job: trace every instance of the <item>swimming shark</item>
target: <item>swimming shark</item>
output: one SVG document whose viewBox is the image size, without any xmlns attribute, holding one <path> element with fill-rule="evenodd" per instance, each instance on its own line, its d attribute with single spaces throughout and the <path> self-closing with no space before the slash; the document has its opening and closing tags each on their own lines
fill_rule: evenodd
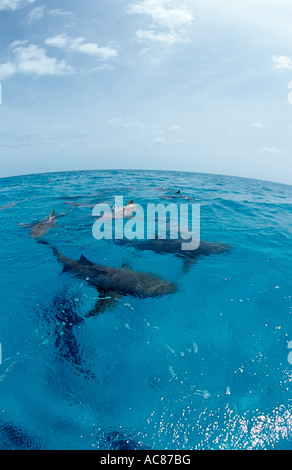
<svg viewBox="0 0 292 470">
<path fill-rule="evenodd" d="M 94 206 L 94 204 L 86 203 L 79 203 L 75 201 L 65 201 L 65 204 L 70 205 L 72 207 L 76 207 L 93 208 Z"/>
<path fill-rule="evenodd" d="M 103 311 L 125 295 L 143 298 L 154 297 L 158 297 L 176 292 L 176 285 L 153 274 L 134 271 L 126 267 L 120 268 L 106 267 L 92 262 L 82 255 L 79 260 L 70 259 L 59 252 L 57 248 L 44 240 L 39 240 L 39 243 L 47 245 L 52 249 L 59 262 L 63 264 L 63 272 L 71 272 L 80 278 L 85 280 L 99 291 L 100 296 L 94 308 L 87 316 L 93 316 Z"/>
<path fill-rule="evenodd" d="M 133 200 L 132 200 L 125 206 L 120 208 L 118 207 L 114 207 L 114 218 L 122 217 L 123 216 L 125 218 L 130 218 L 132 215 L 132 211 L 133 213 L 136 209 L 136 205 L 135 205 Z"/>
<path fill-rule="evenodd" d="M 171 194 L 161 196 L 162 199 L 171 200 L 186 200 L 190 202 L 194 202 L 195 200 L 193 198 L 186 196 L 185 196 L 179 191 L 178 191 L 174 194 L 169 195 Z"/>
<path fill-rule="evenodd" d="M 22 201 L 14 201 L 9 203 L 8 203 L 5 205 L 0 207 L 0 211 L 10 208 L 14 206 L 20 202 Z"/>
<path fill-rule="evenodd" d="M 128 240 L 124 239 L 120 240 L 115 240 L 116 244 L 133 246 L 136 250 L 145 251 L 152 251 L 161 254 L 171 254 L 183 258 L 184 272 L 187 272 L 197 260 L 199 257 L 220 254 L 230 251 L 230 247 L 227 245 L 213 242 L 201 241 L 199 247 L 195 250 L 182 250 L 182 244 L 186 241 L 180 238 L 176 239 L 157 239 L 145 240 Z"/>
<path fill-rule="evenodd" d="M 194 202 L 196 200 L 191 197 L 187 196 L 186 196 L 182 193 L 180 189 L 176 190 L 167 190 L 166 188 L 162 187 L 157 187 L 159 188 L 154 188 L 158 191 L 163 192 L 168 191 L 168 194 L 163 194 L 165 195 L 161 196 L 162 199 L 171 200 L 180 200 L 178 199 L 186 200 L 190 202 Z"/>
<path fill-rule="evenodd" d="M 60 214 L 57 216 L 55 215 L 55 211 L 53 210 L 49 217 L 46 218 L 35 223 L 31 224 L 20 223 L 19 225 L 23 227 L 31 228 L 30 234 L 32 238 L 39 238 L 45 235 L 56 223 L 58 218 L 65 215 L 64 213 Z"/>
<path fill-rule="evenodd" d="M 104 220 L 123 218 L 131 218 L 134 211 L 135 213 L 137 206 L 135 205 L 133 200 L 131 200 L 127 205 L 119 207 L 118 206 L 114 206 L 111 210 L 111 212 L 105 213 L 102 218 Z"/>
</svg>

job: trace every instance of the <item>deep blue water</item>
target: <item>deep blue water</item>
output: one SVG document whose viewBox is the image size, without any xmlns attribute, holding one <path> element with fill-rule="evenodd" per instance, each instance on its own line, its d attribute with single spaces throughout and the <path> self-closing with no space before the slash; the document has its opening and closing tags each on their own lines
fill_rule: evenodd
<svg viewBox="0 0 292 470">
<path fill-rule="evenodd" d="M 139 171 L 99 171 L 45 174 L 0 179 L 0 226 L 1 248 L 0 300 L 2 360 L 0 367 L 0 449 L 101 449 L 143 447 L 154 449 L 290 449 L 292 440 L 292 410 L 291 393 L 292 367 L 288 360 L 288 342 L 292 340 L 292 187 L 262 181 L 203 174 Z M 185 273 L 181 259 L 172 255 L 137 250 L 93 238 L 91 208 L 67 203 L 95 204 L 104 201 L 112 205 L 117 194 L 144 205 L 149 202 L 170 203 L 165 197 L 177 189 L 201 206 L 201 238 L 211 242 L 223 242 L 231 245 L 231 252 L 201 258 Z M 143 299 L 124 296 L 113 308 L 94 318 L 86 317 L 100 295 L 93 287 L 69 273 L 65 273 L 50 248 L 31 238 L 29 229 L 18 225 L 46 218 L 52 211 L 65 214 L 43 238 L 69 257 L 78 259 L 82 253 L 91 261 L 108 266 L 128 265 L 134 270 L 154 273 L 177 284 L 179 290 L 170 296 Z"/>
</svg>

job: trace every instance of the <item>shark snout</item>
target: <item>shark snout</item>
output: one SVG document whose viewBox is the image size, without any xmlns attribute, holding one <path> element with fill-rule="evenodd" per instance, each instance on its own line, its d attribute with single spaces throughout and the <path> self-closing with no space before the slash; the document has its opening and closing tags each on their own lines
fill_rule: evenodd
<svg viewBox="0 0 292 470">
<path fill-rule="evenodd" d="M 222 245 L 218 245 L 218 253 L 229 253 L 231 250 L 231 245 L 225 244 L 220 244 Z"/>
<path fill-rule="evenodd" d="M 164 281 L 166 282 L 163 282 L 153 290 L 153 296 L 160 296 L 175 293 L 177 292 L 177 286 L 174 284 L 168 281 Z"/>
</svg>

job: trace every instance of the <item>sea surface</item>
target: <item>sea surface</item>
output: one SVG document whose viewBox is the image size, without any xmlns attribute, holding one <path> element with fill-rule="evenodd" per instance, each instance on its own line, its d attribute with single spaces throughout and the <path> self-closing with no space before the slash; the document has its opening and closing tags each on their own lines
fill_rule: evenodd
<svg viewBox="0 0 292 470">
<path fill-rule="evenodd" d="M 85 171 L 34 175 L 0 179 L 0 318 L 0 449 L 153 449 L 157 450 L 228 449 L 292 449 L 292 365 L 289 357 L 292 335 L 292 186 L 235 177 L 177 172 L 125 171 Z M 132 199 L 142 205 L 149 203 L 199 204 L 201 208 L 201 240 L 227 244 L 232 248 L 227 253 L 199 257 L 186 271 L 182 258 L 173 255 L 137 250 L 132 246 L 116 244 L 108 240 L 96 240 L 92 234 L 92 206 L 101 202 L 114 206 L 114 196 L 123 196 L 126 203 Z M 53 210 L 58 217 L 56 223 L 42 238 L 70 258 L 79 259 L 82 254 L 96 264 L 152 273 L 177 285 L 176 293 L 155 298 L 123 297 L 111 308 L 96 316 L 86 317 L 101 294 L 89 284 L 70 272 L 65 272 L 50 247 L 32 238 L 29 227 L 20 224 L 32 224 L 49 216 Z"/>
</svg>

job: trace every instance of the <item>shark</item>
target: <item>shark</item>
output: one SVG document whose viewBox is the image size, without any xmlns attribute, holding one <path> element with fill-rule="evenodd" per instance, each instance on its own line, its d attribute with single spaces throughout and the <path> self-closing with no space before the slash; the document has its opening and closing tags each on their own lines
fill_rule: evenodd
<svg viewBox="0 0 292 470">
<path fill-rule="evenodd" d="M 103 215 L 103 220 L 115 219 L 122 218 L 130 218 L 132 217 L 132 213 L 135 211 L 137 206 L 134 204 L 134 200 L 131 200 L 127 205 L 119 207 L 114 206 L 111 210 L 113 211 Z"/>
<path fill-rule="evenodd" d="M 190 202 L 194 202 L 195 201 L 193 198 L 183 195 L 180 190 L 172 194 L 164 195 L 160 198 L 167 200 L 185 200 Z"/>
<path fill-rule="evenodd" d="M 23 201 L 13 201 L 9 203 L 7 203 L 7 204 L 0 207 L 0 211 L 10 208 Z"/>
<path fill-rule="evenodd" d="M 182 200 L 186 200 L 190 202 L 194 202 L 195 200 L 194 198 L 184 195 L 180 189 L 176 190 L 167 190 L 166 188 L 162 187 L 158 187 L 154 189 L 161 192 L 165 192 L 168 191 L 168 194 L 163 194 L 165 195 L 161 196 L 161 199 L 172 200 L 177 200 L 181 199 Z"/>
<path fill-rule="evenodd" d="M 47 234 L 47 233 L 56 223 L 58 218 L 64 215 L 63 213 L 57 216 L 55 215 L 55 211 L 53 210 L 49 217 L 31 224 L 20 223 L 19 225 L 23 227 L 31 228 L 30 233 L 31 237 L 36 239 L 41 237 Z"/>
<path fill-rule="evenodd" d="M 70 272 L 88 283 L 98 290 L 100 296 L 93 310 L 88 313 L 87 316 L 94 316 L 102 312 L 124 296 L 129 296 L 142 298 L 157 297 L 175 293 L 178 287 L 173 283 L 151 273 L 135 271 L 127 267 L 118 268 L 105 266 L 91 262 L 82 254 L 79 260 L 69 258 L 64 255 L 54 246 L 43 240 L 39 240 L 39 242 L 50 247 L 58 260 L 63 266 L 63 272 Z"/>
<path fill-rule="evenodd" d="M 65 204 L 70 205 L 72 207 L 76 207 L 93 208 L 94 206 L 94 204 L 86 203 L 79 203 L 75 201 L 66 201 Z"/>
<path fill-rule="evenodd" d="M 156 238 L 149 240 L 128 240 L 124 239 L 120 240 L 115 240 L 115 243 L 121 245 L 128 245 L 139 251 L 151 251 L 160 254 L 171 254 L 183 259 L 184 272 L 187 273 L 200 256 L 206 256 L 222 254 L 230 251 L 230 246 L 223 244 L 214 242 L 200 241 L 199 247 L 195 250 L 182 250 L 182 244 L 186 241 L 180 238 L 176 239 L 162 239 Z"/>
</svg>

